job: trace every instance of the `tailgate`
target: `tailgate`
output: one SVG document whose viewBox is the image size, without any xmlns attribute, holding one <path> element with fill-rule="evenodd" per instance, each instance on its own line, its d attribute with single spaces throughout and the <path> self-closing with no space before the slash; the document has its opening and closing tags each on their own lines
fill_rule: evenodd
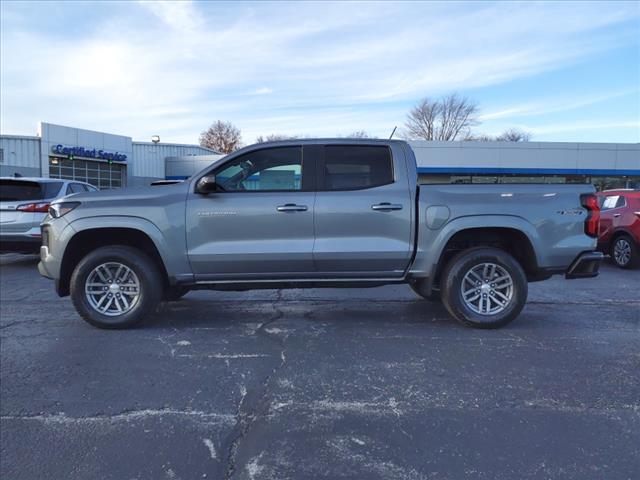
<svg viewBox="0 0 640 480">
<path fill-rule="evenodd" d="M 30 212 L 16 211 L 17 204 L 14 202 L 0 202 L 0 233 L 22 233 L 27 231 L 33 227 L 36 220 L 36 213 Z M 37 215 L 42 216 L 42 214 L 38 214 Z"/>
</svg>

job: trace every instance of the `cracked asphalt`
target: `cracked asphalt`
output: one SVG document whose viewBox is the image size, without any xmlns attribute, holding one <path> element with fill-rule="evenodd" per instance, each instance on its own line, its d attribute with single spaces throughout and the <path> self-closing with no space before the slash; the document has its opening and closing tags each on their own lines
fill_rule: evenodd
<svg viewBox="0 0 640 480">
<path fill-rule="evenodd" d="M 131 331 L 100 331 L 81 321 L 68 299 L 57 298 L 51 282 L 37 275 L 35 257 L 0 256 L 0 477 L 4 479 L 285 479 L 289 478 L 420 479 L 636 479 L 640 477 L 640 271 L 621 271 L 605 264 L 598 279 L 566 281 L 559 277 L 530 286 L 529 302 L 518 320 L 497 332 L 466 329 L 449 318 L 441 305 L 422 301 L 403 285 L 370 289 L 233 292 L 191 292 L 181 301 L 163 305 L 152 320 Z"/>
</svg>

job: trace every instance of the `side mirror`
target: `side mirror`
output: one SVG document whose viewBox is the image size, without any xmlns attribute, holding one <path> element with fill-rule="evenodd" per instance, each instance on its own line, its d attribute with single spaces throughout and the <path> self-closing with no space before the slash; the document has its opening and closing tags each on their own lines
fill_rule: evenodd
<svg viewBox="0 0 640 480">
<path fill-rule="evenodd" d="M 198 180 L 195 190 L 196 193 L 205 195 L 217 191 L 218 187 L 216 183 L 216 179 L 215 175 L 210 175 L 202 177 Z"/>
</svg>

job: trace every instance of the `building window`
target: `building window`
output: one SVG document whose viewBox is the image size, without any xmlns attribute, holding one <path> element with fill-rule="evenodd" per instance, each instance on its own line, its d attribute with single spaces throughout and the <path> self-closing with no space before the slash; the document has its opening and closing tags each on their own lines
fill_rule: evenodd
<svg viewBox="0 0 640 480">
<path fill-rule="evenodd" d="M 110 189 L 125 187 L 126 171 L 126 165 L 118 163 L 111 163 L 79 159 L 72 160 L 65 157 L 50 156 L 49 161 L 49 176 L 52 178 L 57 178 L 80 181 L 88 183 L 100 189 Z"/>
</svg>

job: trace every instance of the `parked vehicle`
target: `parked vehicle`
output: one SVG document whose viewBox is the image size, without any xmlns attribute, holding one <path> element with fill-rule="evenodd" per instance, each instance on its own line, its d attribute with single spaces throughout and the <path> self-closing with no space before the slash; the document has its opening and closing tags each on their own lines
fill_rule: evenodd
<svg viewBox="0 0 640 480">
<path fill-rule="evenodd" d="M 60 179 L 24 177 L 0 177 L 0 252 L 38 253 L 41 245 L 41 235 L 40 224 L 46 216 L 51 201 L 71 194 L 98 190 L 94 186 L 82 182 Z"/>
<path fill-rule="evenodd" d="M 466 325 L 492 329 L 509 323 L 521 312 L 527 297 L 527 283 L 562 274 L 567 278 L 596 277 L 603 254 L 595 252 L 599 212 L 597 198 L 591 185 L 419 185 L 414 153 L 406 142 L 393 140 L 290 140 L 250 146 L 224 157 L 185 182 L 167 186 L 84 194 L 52 203 L 43 225 L 40 273 L 55 280 L 58 295 L 69 295 L 84 320 L 100 328 L 120 328 L 134 325 L 154 310 L 160 300 L 178 298 L 191 289 L 243 290 L 264 288 L 367 287 L 406 282 L 423 298 L 440 297 L 451 315 Z"/>
<path fill-rule="evenodd" d="M 598 194 L 601 207 L 601 219 L 598 240 L 598 249 L 606 254 L 609 254 L 614 264 L 621 268 L 635 268 L 640 267 L 640 190 L 619 189 L 600 192 Z"/>
</svg>

